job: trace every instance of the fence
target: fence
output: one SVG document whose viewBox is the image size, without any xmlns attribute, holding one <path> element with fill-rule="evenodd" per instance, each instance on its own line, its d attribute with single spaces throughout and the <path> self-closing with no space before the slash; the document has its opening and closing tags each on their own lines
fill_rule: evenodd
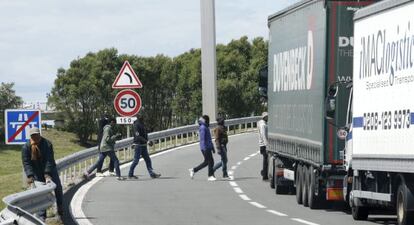
<svg viewBox="0 0 414 225">
<path fill-rule="evenodd" d="M 45 185 L 35 189 L 8 196 L 3 199 L 7 206 L 6 209 L 0 212 L 0 225 L 13 224 L 44 224 L 32 215 L 34 213 L 45 207 L 44 201 L 32 201 L 40 196 L 45 199 L 50 196 L 54 188 L 49 185 Z M 98 151 L 97 147 L 92 147 L 78 152 L 58 160 L 57 167 L 63 187 L 67 190 L 76 184 L 81 181 L 81 177 L 86 169 L 97 161 L 98 155 Z M 198 124 L 186 126 L 151 133 L 149 134 L 148 139 L 154 142 L 153 146 L 149 148 L 150 153 L 159 152 L 168 149 L 192 143 L 198 142 Z M 261 117 L 247 117 L 235 119 L 226 120 L 227 131 L 229 135 L 234 134 L 253 131 L 257 126 L 257 122 Z M 133 157 L 133 151 L 132 146 L 133 142 L 133 138 L 126 138 L 115 143 L 115 150 L 118 158 L 121 163 L 125 163 L 131 161 Z M 32 207 L 30 209 L 23 210 L 22 206 L 29 205 Z M 213 129 L 217 123 L 211 123 L 210 128 Z M 54 203 L 49 199 L 47 207 Z M 22 218 L 26 221 L 22 222 Z M 25 196 L 23 199 L 21 195 Z"/>
</svg>

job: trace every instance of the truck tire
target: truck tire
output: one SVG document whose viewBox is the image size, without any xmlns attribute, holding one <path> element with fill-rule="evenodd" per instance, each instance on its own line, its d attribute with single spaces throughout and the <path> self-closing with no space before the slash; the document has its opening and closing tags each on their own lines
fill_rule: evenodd
<svg viewBox="0 0 414 225">
<path fill-rule="evenodd" d="M 356 220 L 367 220 L 369 213 L 369 212 L 368 208 L 359 206 L 354 206 L 351 208 L 353 219 Z"/>
<path fill-rule="evenodd" d="M 302 204 L 302 166 L 300 165 L 298 165 L 296 169 L 295 177 L 296 195 L 296 200 L 298 204 Z"/>
<path fill-rule="evenodd" d="M 309 189 L 308 198 L 308 202 L 309 206 L 311 209 L 315 209 L 319 208 L 319 196 L 315 195 L 316 192 L 315 187 L 316 180 L 316 176 L 314 172 L 314 167 L 312 166 L 310 166 L 308 172 L 309 170 L 309 182 L 308 191 Z"/>
<path fill-rule="evenodd" d="M 308 167 L 305 165 L 303 165 L 302 170 L 302 201 L 304 206 L 307 207 L 309 206 L 308 202 L 309 184 L 309 172 Z"/>
<path fill-rule="evenodd" d="M 409 189 L 404 181 L 403 180 L 397 190 L 396 209 L 397 219 L 398 225 L 409 225 L 414 224 L 414 212 L 408 211 L 407 208 L 407 202 L 409 198 L 409 195 L 413 195 Z"/>
</svg>

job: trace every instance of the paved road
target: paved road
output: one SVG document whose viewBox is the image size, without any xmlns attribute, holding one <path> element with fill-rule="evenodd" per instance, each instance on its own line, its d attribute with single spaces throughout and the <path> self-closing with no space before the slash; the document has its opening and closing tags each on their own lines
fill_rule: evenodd
<svg viewBox="0 0 414 225">
<path fill-rule="evenodd" d="M 145 163 L 141 162 L 135 170 L 140 179 L 136 180 L 117 181 L 114 177 L 105 177 L 97 182 L 87 191 L 82 204 L 82 210 L 91 223 L 96 225 L 119 224 L 132 224 L 159 225 L 163 224 L 180 225 L 227 225 L 231 224 L 244 225 L 265 225 L 269 224 L 292 225 L 304 224 L 313 225 L 342 225 L 357 224 L 364 225 L 387 224 L 395 224 L 395 216 L 380 216 L 370 217 L 369 221 L 354 221 L 346 208 L 340 205 L 331 206 L 327 209 L 313 210 L 296 204 L 294 195 L 276 195 L 267 182 L 262 182 L 259 176 L 261 156 L 257 151 L 257 134 L 244 134 L 231 137 L 229 145 L 229 170 L 233 172 L 234 180 L 230 181 L 221 180 L 221 171 L 216 171 L 217 182 L 207 182 L 207 170 L 205 169 L 196 174 L 192 181 L 189 176 L 188 169 L 201 162 L 202 158 L 197 145 L 189 146 L 157 156 L 153 160 L 154 168 L 163 174 L 161 179 L 150 179 L 145 169 Z M 128 168 L 121 171 L 125 176 Z M 217 154 L 214 159 L 219 159 Z"/>
</svg>

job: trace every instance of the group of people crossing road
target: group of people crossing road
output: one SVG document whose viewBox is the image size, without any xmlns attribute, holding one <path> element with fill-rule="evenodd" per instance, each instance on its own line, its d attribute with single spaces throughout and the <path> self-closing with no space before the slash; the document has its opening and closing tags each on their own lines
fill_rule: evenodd
<svg viewBox="0 0 414 225">
<path fill-rule="evenodd" d="M 97 169 L 97 175 L 102 176 L 101 170 L 106 156 L 110 157 L 109 169 L 111 174 L 115 167 L 116 174 L 118 180 L 124 180 L 125 178 L 121 176 L 119 164 L 119 161 L 115 153 L 114 147 L 116 140 L 120 139 L 121 135 L 120 133 L 114 134 L 113 128 L 116 123 L 115 118 L 110 118 L 106 115 L 99 121 L 99 127 L 103 127 L 102 134 L 98 134 L 99 145 L 98 143 L 99 156 L 98 161 L 87 170 L 83 175 L 84 179 L 88 179 L 94 170 Z M 152 162 L 148 152 L 147 145 L 151 146 L 153 145 L 152 141 L 149 141 L 147 131 L 144 125 L 144 122 L 142 116 L 138 116 L 133 125 L 134 144 L 135 148 L 133 161 L 128 174 L 128 179 L 138 179 L 138 177 L 134 175 L 135 168 L 138 164 L 141 154 L 146 164 L 147 169 L 151 178 L 157 178 L 161 176 L 161 174 L 155 172 L 152 166 Z"/>
<path fill-rule="evenodd" d="M 55 194 L 57 202 L 58 215 L 63 215 L 63 198 L 62 187 L 56 167 L 53 150 L 53 146 L 51 142 L 41 136 L 39 128 L 33 128 L 30 132 L 31 138 L 29 142 L 23 146 L 22 153 L 22 160 L 28 183 L 32 184 L 35 180 L 43 182 L 48 182 L 53 181 L 56 185 Z M 217 118 L 217 126 L 213 131 L 215 141 L 213 142 L 212 136 L 210 132 L 210 119 L 208 115 L 204 115 L 198 120 L 199 128 L 200 148 L 204 161 L 194 168 L 189 169 L 191 179 L 193 179 L 194 175 L 202 169 L 208 166 L 208 181 L 216 181 L 215 172 L 222 167 L 222 179 L 229 179 L 227 168 L 228 159 L 227 154 L 227 147 L 228 141 L 227 128 L 223 117 Z M 110 163 L 109 167 L 110 173 L 114 173 L 118 180 L 123 180 L 127 178 L 121 176 L 120 163 L 115 153 L 115 142 L 121 138 L 121 133 L 115 133 L 114 129 L 116 122 L 115 118 L 110 117 L 106 114 L 99 122 L 98 137 L 98 144 L 99 156 L 97 161 L 84 172 L 83 178 L 88 179 L 96 168 L 97 171 L 96 176 L 103 176 L 102 171 L 103 164 L 106 157 L 110 157 Z M 138 116 L 133 125 L 133 133 L 134 157 L 127 176 L 128 179 L 138 179 L 134 172 L 141 156 L 144 158 L 147 170 L 151 178 L 158 178 L 162 175 L 155 172 L 152 166 L 152 162 L 146 145 L 153 146 L 153 142 L 148 139 L 148 134 L 142 116 Z M 263 155 L 263 167 L 261 172 L 263 179 L 268 179 L 265 175 L 267 170 L 267 158 L 265 152 L 265 148 L 267 144 L 267 113 L 262 113 L 262 120 L 258 122 L 260 151 Z M 217 152 L 220 157 L 220 161 L 215 164 L 213 154 Z M 44 211 L 41 216 L 45 218 L 46 214 Z"/>
<path fill-rule="evenodd" d="M 215 164 L 214 163 L 213 153 L 215 153 L 215 149 L 212 142 L 212 139 L 209 127 L 210 123 L 210 119 L 208 115 L 204 115 L 198 120 L 199 126 L 200 149 L 204 158 L 203 162 L 197 166 L 189 169 L 191 179 L 193 179 L 194 175 L 200 170 L 208 166 L 208 181 L 215 181 L 216 179 L 214 172 L 222 166 L 223 176 L 224 179 L 228 179 L 229 177 L 227 173 L 227 146 L 228 140 L 226 127 L 224 125 L 224 118 L 219 117 L 217 120 L 217 126 L 214 130 L 215 140 L 217 152 L 221 157 L 221 161 Z"/>
</svg>

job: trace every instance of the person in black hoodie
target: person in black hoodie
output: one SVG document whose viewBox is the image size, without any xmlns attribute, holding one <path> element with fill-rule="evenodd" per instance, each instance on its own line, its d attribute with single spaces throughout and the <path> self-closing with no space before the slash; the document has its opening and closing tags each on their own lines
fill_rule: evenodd
<svg viewBox="0 0 414 225">
<path fill-rule="evenodd" d="M 150 146 L 154 145 L 152 141 L 148 141 L 148 136 L 144 123 L 143 119 L 141 115 L 139 115 L 133 125 L 133 130 L 135 150 L 134 157 L 132 164 L 129 171 L 128 178 L 131 179 L 138 179 L 138 177 L 134 175 L 134 172 L 135 168 L 138 164 L 141 154 L 144 159 L 148 172 L 149 173 L 151 178 L 157 178 L 161 176 L 161 174 L 157 173 L 155 173 L 153 168 L 152 167 L 152 163 L 148 153 L 147 144 Z"/>
<path fill-rule="evenodd" d="M 213 168 L 214 172 L 215 171 L 221 167 L 222 167 L 223 174 L 223 178 L 225 179 L 229 179 L 229 177 L 227 171 L 227 164 L 228 160 L 227 155 L 227 146 L 228 140 L 227 129 L 223 122 L 225 122 L 224 118 L 220 117 L 218 118 L 217 119 L 217 126 L 214 130 L 215 143 L 216 145 L 217 152 L 221 157 L 221 161 L 215 164 Z"/>
<path fill-rule="evenodd" d="M 22 148 L 22 160 L 24 171 L 26 175 L 28 184 L 31 185 L 36 181 L 48 183 L 52 181 L 56 184 L 55 193 L 56 200 L 57 206 L 57 211 L 60 217 L 63 215 L 63 195 L 62 186 L 59 177 L 54 157 L 54 153 L 53 146 L 51 142 L 40 135 L 40 128 L 32 127 L 29 132 L 31 138 Z M 46 211 L 42 211 L 40 216 L 44 219 L 46 218 Z"/>
</svg>

